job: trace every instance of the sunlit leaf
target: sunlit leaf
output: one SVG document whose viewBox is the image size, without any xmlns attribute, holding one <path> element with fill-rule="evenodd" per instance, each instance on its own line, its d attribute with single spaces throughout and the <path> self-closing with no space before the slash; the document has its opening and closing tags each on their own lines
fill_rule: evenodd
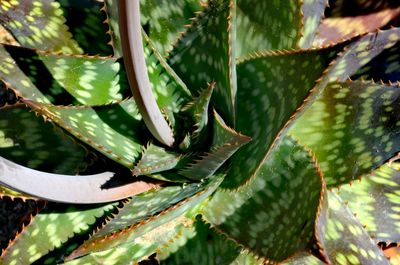
<svg viewBox="0 0 400 265">
<path fill-rule="evenodd" d="M 333 264 L 389 264 L 389 263 L 383 253 L 372 240 L 362 226 L 336 194 L 329 192 L 326 195 L 325 201 L 322 207 L 320 215 L 317 222 L 317 236 L 321 249 Z"/>
<path fill-rule="evenodd" d="M 163 189 L 142 195 L 136 201 L 135 198 L 123 208 L 116 218 L 107 223 L 99 230 L 87 241 L 71 254 L 68 258 L 71 259 L 93 252 L 103 251 L 116 246 L 127 243 L 132 242 L 137 238 L 165 223 L 169 222 L 182 215 L 199 204 L 212 194 L 219 185 L 223 176 L 216 177 L 211 181 L 206 181 L 200 184 L 192 184 L 184 188 L 172 187 Z M 167 196 L 172 192 L 173 196 Z M 164 196 L 160 195 L 162 192 Z"/>
<path fill-rule="evenodd" d="M 234 46 L 235 16 L 232 10 L 235 8 L 235 1 L 225 0 L 213 0 L 208 2 L 207 8 L 194 19 L 192 23 L 175 45 L 169 56 L 168 62 L 175 71 L 183 80 L 196 97 L 202 87 L 209 82 L 215 82 L 215 86 L 213 97 L 215 103 L 215 107 L 229 125 L 232 125 L 234 116 L 234 103 L 236 92 L 236 87 L 235 56 L 233 46 Z"/>
<path fill-rule="evenodd" d="M 342 185 L 338 193 L 342 200 L 349 204 L 347 205 L 373 239 L 378 242 L 400 242 L 400 227 L 398 221 L 400 217 L 398 213 L 398 208 L 400 204 L 399 188 L 400 182 L 400 167 L 398 163 L 393 163 L 392 165 L 386 164 L 375 171 L 370 175 L 366 175 L 359 181 L 352 182 L 352 185 Z"/>
<path fill-rule="evenodd" d="M 306 151 L 290 139 L 284 139 L 269 160 L 264 163 L 256 178 L 247 186 L 242 187 L 235 191 L 227 191 L 221 190 L 216 193 L 205 206 L 203 210 L 206 220 L 216 226 L 217 230 L 222 232 L 256 254 L 273 262 L 282 261 L 298 251 L 308 249 L 312 241 L 314 230 L 314 218 L 316 217 L 323 185 L 321 176 L 318 171 L 318 167 Z"/>
<path fill-rule="evenodd" d="M 364 174 L 377 167 L 400 151 L 399 144 L 400 138 L 400 118 L 399 114 L 400 90 L 398 86 L 380 85 L 371 83 L 355 82 L 348 81 L 343 83 L 332 83 L 326 87 L 321 96 L 296 123 L 290 133 L 312 150 L 320 163 L 323 172 L 328 185 L 336 185 L 347 182 Z"/>
<path fill-rule="evenodd" d="M 269 151 L 278 134 L 296 111 L 315 84 L 333 57 L 335 49 L 341 49 L 337 47 L 318 50 L 302 51 L 280 54 L 267 54 L 238 63 L 238 98 L 236 130 L 252 138 L 251 142 L 239 150 L 233 157 L 232 166 L 226 179 L 223 183 L 224 187 L 233 187 L 244 184 L 249 178 L 255 174 Z M 292 67 L 296 65 L 301 68 Z"/>
<path fill-rule="evenodd" d="M 52 211 L 50 208 L 41 212 L 33 218 L 29 225 L 25 228 L 9 246 L 0 258 L 1 264 L 30 264 L 55 248 L 60 246 L 75 234 L 81 233 L 89 230 L 91 225 L 95 223 L 97 217 L 101 217 L 104 213 L 113 209 L 113 205 L 93 206 L 89 207 L 75 206 L 59 206 Z"/>
<path fill-rule="evenodd" d="M 52 0 L 31 1 L 29 0 L 22 0 L 18 1 L 2 1 L 0 5 L 0 24 L 9 29 L 21 45 L 28 47 L 57 52 L 72 53 L 80 53 L 84 52 L 72 38 L 72 35 L 65 24 L 65 19 L 59 2 Z"/>
<path fill-rule="evenodd" d="M 117 104 L 93 107 L 84 106 L 78 107 L 66 107 L 35 103 L 31 101 L 25 101 L 31 108 L 67 131 L 71 134 L 110 158 L 115 161 L 120 163 L 133 170 L 134 164 L 139 157 L 139 153 L 141 150 L 141 143 L 143 128 L 142 129 L 141 117 L 134 102 L 131 99 Z"/>
</svg>

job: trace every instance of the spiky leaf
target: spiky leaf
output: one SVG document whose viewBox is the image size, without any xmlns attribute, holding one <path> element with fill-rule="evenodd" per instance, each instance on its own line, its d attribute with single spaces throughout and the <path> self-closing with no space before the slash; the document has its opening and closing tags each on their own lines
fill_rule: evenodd
<svg viewBox="0 0 400 265">
<path fill-rule="evenodd" d="M 199 265 L 218 264 L 231 264 L 239 254 L 241 248 L 232 241 L 225 238 L 225 236 L 219 234 L 211 228 L 210 230 L 210 225 L 205 223 L 198 219 L 195 224 L 195 231 L 191 238 L 187 240 L 187 242 L 166 260 L 161 262 L 161 264 L 194 264 L 194 262 Z"/>
<path fill-rule="evenodd" d="M 102 11 L 103 1 L 81 0 L 56 0 L 60 3 L 65 22 L 73 36 L 73 38 L 81 48 L 84 54 L 107 56 L 109 56 L 113 54 L 110 44 L 110 37 L 107 33 L 109 27 L 105 22 L 107 21 L 107 17 L 106 13 Z"/>
<path fill-rule="evenodd" d="M 344 83 L 332 83 L 326 87 L 321 96 L 297 122 L 290 133 L 313 150 L 320 164 L 328 185 L 336 185 L 347 182 L 366 173 L 375 168 L 394 155 L 399 151 L 400 131 L 400 118 L 399 114 L 400 90 L 398 86 L 380 85 L 371 83 L 355 82 L 348 81 Z"/>
<path fill-rule="evenodd" d="M 369 175 L 364 176 L 360 181 L 356 181 L 350 185 L 342 185 L 338 193 L 342 200 L 347 203 L 349 208 L 357 218 L 374 240 L 378 242 L 400 242 L 400 228 L 398 224 L 399 217 L 398 210 L 400 202 L 399 190 L 400 180 L 400 165 L 396 163 L 384 165 Z"/>
<path fill-rule="evenodd" d="M 213 175 L 225 162 L 228 159 L 242 146 L 248 143 L 251 139 L 248 137 L 237 133 L 226 125 L 220 116 L 214 111 L 214 128 L 213 143 L 210 152 L 202 156 L 190 164 L 185 168 L 179 171 L 180 174 L 190 179 L 197 180 L 201 180 L 209 177 Z"/>
<path fill-rule="evenodd" d="M 358 71 L 352 78 L 357 79 L 370 79 L 378 81 L 382 81 L 386 83 L 392 82 L 396 82 L 400 81 L 400 42 L 397 42 L 394 46 L 385 50 L 379 55 Z"/>
<path fill-rule="evenodd" d="M 181 161 L 182 157 L 180 154 L 165 150 L 163 147 L 160 147 L 150 143 L 144 150 L 141 157 L 139 161 L 135 166 L 132 172 L 134 176 L 151 174 L 169 170 L 174 168 Z"/>
<path fill-rule="evenodd" d="M 53 0 L 32 1 L 26 0 L 19 1 L 2 1 L 0 5 L 0 23 L 9 30 L 10 30 L 19 42 L 26 47 L 36 48 L 58 52 L 70 53 L 82 53 L 82 49 L 78 45 L 72 38 L 72 34 L 68 30 L 68 28 L 65 24 L 65 19 L 62 14 L 64 14 L 58 2 Z"/>
<path fill-rule="evenodd" d="M 42 104 L 37 103 L 30 101 L 23 101 L 37 112 L 64 129 L 82 141 L 93 147 L 105 155 L 133 170 L 134 163 L 139 156 L 141 148 L 140 136 L 142 127 L 140 114 L 139 115 L 135 104 L 131 99 L 117 104 L 93 107 L 86 106 L 76 107 L 66 107 Z"/>
<path fill-rule="evenodd" d="M 237 131 L 251 137 L 252 141 L 235 154 L 232 161 L 232 167 L 223 185 L 227 187 L 234 187 L 242 184 L 255 174 L 278 134 L 289 120 L 297 108 L 301 105 L 318 78 L 320 77 L 334 55 L 335 48 L 329 48 L 321 50 L 306 51 L 278 54 L 266 54 L 238 63 L 238 102 L 236 128 Z M 298 65 L 301 69 L 289 67 L 292 65 Z"/>
<path fill-rule="evenodd" d="M 49 252 L 55 248 L 59 247 L 71 237 L 76 234 L 90 230 L 90 225 L 94 224 L 97 218 L 102 216 L 106 212 L 112 210 L 113 205 L 93 206 L 89 207 L 67 206 L 58 205 L 59 209 L 50 210 L 50 208 L 41 212 L 31 220 L 30 224 L 25 228 L 9 246 L 2 255 L 0 259 L 0 263 L 5 264 L 30 264 Z"/>
<path fill-rule="evenodd" d="M 17 163 L 34 169 L 61 174 L 75 174 L 86 166 L 84 162 L 87 151 L 83 147 L 73 143 L 72 139 L 68 139 L 64 134 L 64 138 L 61 131 L 56 132 L 52 125 L 48 123 L 44 123 L 43 119 L 40 118 L 23 106 L 11 108 L 0 108 L 0 156 L 4 157 Z M 62 160 L 58 159 L 63 156 Z"/>
<path fill-rule="evenodd" d="M 216 109 L 222 115 L 229 125 L 232 125 L 234 114 L 234 102 L 236 93 L 235 72 L 235 56 L 233 46 L 234 46 L 235 16 L 233 11 L 235 7 L 235 1 L 231 0 L 213 0 L 208 2 L 207 8 L 193 20 L 193 22 L 175 45 L 169 56 L 169 63 L 171 66 L 187 85 L 194 95 L 197 95 L 202 87 L 209 82 L 215 82 L 216 84 L 213 97 L 216 103 Z"/>
<path fill-rule="evenodd" d="M 316 217 L 323 186 L 323 181 L 318 171 L 318 167 L 309 155 L 303 148 L 287 138 L 279 146 L 277 150 L 263 166 L 257 176 L 250 184 L 235 191 L 218 191 L 204 208 L 204 213 L 206 220 L 215 225 L 217 229 L 258 255 L 275 262 L 284 260 L 297 251 L 307 249 L 312 240 L 314 225 L 313 219 Z"/>
<path fill-rule="evenodd" d="M 111 58 L 106 58 L 82 56 L 62 55 L 52 54 L 14 46 L 2 45 L 0 48 L 0 53 L 4 61 L 0 70 L 0 77 L 6 81 L 22 96 L 40 102 L 49 102 L 64 105 L 75 103 L 81 104 L 98 105 L 122 100 L 126 93 L 127 86 L 120 86 L 125 83 L 120 80 L 119 72 L 121 65 Z"/>
<path fill-rule="evenodd" d="M 317 222 L 317 238 L 319 242 L 321 250 L 329 259 L 334 264 L 389 264 L 383 253 L 371 239 L 363 227 L 342 202 L 337 195 L 329 191 L 326 196 L 325 201 L 322 207 L 320 215 Z"/>
<path fill-rule="evenodd" d="M 134 199 L 129 207 L 124 208 L 117 218 L 112 220 L 102 228 L 87 241 L 83 244 L 68 257 L 71 259 L 84 255 L 88 253 L 102 251 L 126 243 L 132 242 L 137 238 L 154 229 L 159 226 L 164 224 L 182 215 L 194 207 L 198 205 L 211 194 L 212 194 L 219 185 L 223 176 L 214 177 L 212 181 L 206 181 L 198 185 L 194 184 L 188 187 L 188 193 L 184 193 L 175 197 L 175 200 L 170 200 L 172 197 L 164 197 L 165 203 L 160 205 L 160 199 L 157 194 L 149 194 L 150 198 L 145 197 L 136 204 Z M 174 189 L 171 191 L 174 193 L 178 192 L 182 193 L 182 190 L 178 188 L 178 190 Z M 150 205 L 150 209 L 143 210 L 143 205 Z"/>
<path fill-rule="evenodd" d="M 184 26 L 190 22 L 189 19 L 195 16 L 195 13 L 202 10 L 201 2 L 196 0 L 179 0 L 172 3 L 167 0 L 147 0 L 145 1 L 141 0 L 141 16 L 142 24 L 147 29 L 149 37 L 153 42 L 160 54 L 165 55 L 172 47 L 171 43 L 173 43 L 179 36 L 180 32 L 184 31 Z"/>
</svg>

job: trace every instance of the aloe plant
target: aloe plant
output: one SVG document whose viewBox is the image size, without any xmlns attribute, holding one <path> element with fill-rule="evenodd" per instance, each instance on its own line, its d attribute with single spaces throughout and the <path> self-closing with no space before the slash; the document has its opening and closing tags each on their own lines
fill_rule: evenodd
<svg viewBox="0 0 400 265">
<path fill-rule="evenodd" d="M 13 44 L 0 44 L 0 196 L 5 199 L 36 201 L 37 207 L 1 254 L 0 264 L 129 264 L 142 262 L 158 262 L 165 264 L 389 264 L 378 243 L 399 243 L 398 210 L 399 203 L 400 165 L 397 161 L 400 145 L 399 30 L 396 26 L 400 11 L 395 3 L 383 1 L 371 8 L 372 1 L 361 1 L 349 19 L 345 1 L 313 1 L 183 0 L 176 1 L 134 0 L 105 1 L 83 0 L 7 0 L 0 3 L 0 23 L 6 29 Z"/>
</svg>

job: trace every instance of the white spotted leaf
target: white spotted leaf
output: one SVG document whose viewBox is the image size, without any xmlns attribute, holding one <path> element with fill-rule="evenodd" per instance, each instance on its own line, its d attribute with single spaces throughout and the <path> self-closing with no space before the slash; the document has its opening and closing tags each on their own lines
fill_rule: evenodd
<svg viewBox="0 0 400 265">
<path fill-rule="evenodd" d="M 333 264 L 373 264 L 375 265 L 382 264 L 389 265 L 388 261 L 376 244 L 370 237 L 363 227 L 347 207 L 335 193 L 328 191 L 325 197 L 320 214 L 317 220 L 316 233 L 320 248 L 323 253 L 329 260 Z"/>
<path fill-rule="evenodd" d="M 320 96 L 301 118 L 300 117 L 289 133 L 311 149 L 319 161 L 326 180 L 327 185 L 337 185 L 341 183 L 347 183 L 377 167 L 400 151 L 399 144 L 400 138 L 400 118 L 399 114 L 400 90 L 398 86 L 385 85 L 356 81 L 349 81 L 342 83 L 332 83 L 327 86 Z"/>
<path fill-rule="evenodd" d="M 26 47 L 35 48 L 57 52 L 70 53 L 81 53 L 83 52 L 76 41 L 72 39 L 72 35 L 65 24 L 66 20 L 64 16 L 59 2 L 52 0 L 36 0 L 32 1 L 28 0 L 22 0 L 18 1 L 2 1 L 0 5 L 0 23 L 10 31 L 11 31 L 20 44 Z"/>
<path fill-rule="evenodd" d="M 348 207 L 352 211 L 359 221 L 375 242 L 400 242 L 400 228 L 398 224 L 399 215 L 397 210 L 400 203 L 399 189 L 400 181 L 400 166 L 397 162 L 391 164 L 387 163 L 370 174 L 363 176 L 360 181 L 356 181 L 351 184 L 342 185 L 337 193 L 342 200 L 347 203 Z"/>
<path fill-rule="evenodd" d="M 214 105 L 217 111 L 221 114 L 228 124 L 232 126 L 234 118 L 234 111 L 236 88 L 235 56 L 234 52 L 235 16 L 233 11 L 236 5 L 234 0 L 213 0 L 208 2 L 208 6 L 199 14 L 196 17 L 174 46 L 174 48 L 169 55 L 168 62 L 175 71 L 186 84 L 190 91 L 197 96 L 204 85 L 209 82 L 215 82 L 215 88 L 213 94 Z"/>
<path fill-rule="evenodd" d="M 323 190 L 323 181 L 318 170 L 318 166 L 304 149 L 289 138 L 285 138 L 280 144 L 272 156 L 264 164 L 254 180 L 247 186 L 241 187 L 235 191 L 225 190 L 218 190 L 203 209 L 205 219 L 212 224 L 220 231 L 257 255 L 263 257 L 272 262 L 280 262 L 298 251 L 309 249 L 313 240 L 314 222 L 320 202 L 320 198 Z"/>
</svg>

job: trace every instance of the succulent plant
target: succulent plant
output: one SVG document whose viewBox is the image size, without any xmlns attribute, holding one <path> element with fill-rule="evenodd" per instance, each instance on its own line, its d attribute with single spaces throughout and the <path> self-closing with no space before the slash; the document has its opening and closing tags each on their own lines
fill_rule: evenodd
<svg viewBox="0 0 400 265">
<path fill-rule="evenodd" d="M 0 23 L 6 29 L 13 44 L 0 44 L 0 194 L 3 199 L 35 201 L 36 209 L 32 210 L 15 237 L 1 253 L 0 264 L 130 264 L 134 263 L 197 264 L 389 264 L 378 243 L 399 243 L 400 164 L 396 161 L 400 147 L 399 29 L 396 25 L 400 10 L 396 1 L 351 1 L 357 8 L 350 10 L 343 1 L 314 0 L 307 1 L 191 0 L 120 0 L 116 1 L 72 0 L 2 0 L 0 4 Z"/>
</svg>

